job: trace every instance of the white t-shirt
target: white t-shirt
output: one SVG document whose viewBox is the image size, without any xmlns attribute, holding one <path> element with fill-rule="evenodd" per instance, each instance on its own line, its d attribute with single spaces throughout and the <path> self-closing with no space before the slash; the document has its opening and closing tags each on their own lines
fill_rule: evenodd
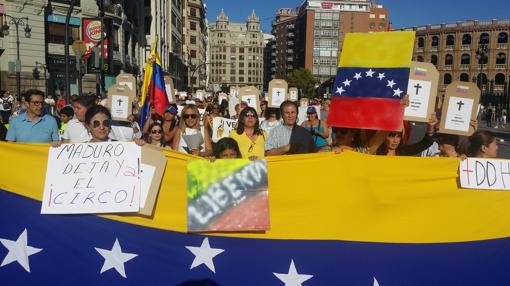
<svg viewBox="0 0 510 286">
<path fill-rule="evenodd" d="M 65 140 L 70 140 L 70 143 L 82 143 L 89 142 L 92 138 L 85 126 L 78 119 L 74 118 L 68 122 L 63 134 L 62 137 Z"/>
<path fill-rule="evenodd" d="M 134 126 L 138 129 L 138 133 L 134 133 L 133 127 L 130 125 L 126 126 L 124 125 L 112 124 L 111 131 L 109 135 L 109 139 L 110 138 L 117 141 L 127 142 L 131 141 L 135 139 L 141 139 L 143 135 L 137 122 L 134 122 Z"/>
</svg>

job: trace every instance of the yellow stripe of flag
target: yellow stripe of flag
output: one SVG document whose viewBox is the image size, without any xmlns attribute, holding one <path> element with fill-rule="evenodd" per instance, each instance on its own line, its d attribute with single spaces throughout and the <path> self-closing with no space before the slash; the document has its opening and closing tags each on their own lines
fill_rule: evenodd
<svg viewBox="0 0 510 286">
<path fill-rule="evenodd" d="M 356 67 L 379 68 L 397 68 L 410 67 L 415 37 L 415 32 L 409 32 L 391 32 L 369 33 L 348 33 L 345 37 L 338 67 Z"/>
</svg>

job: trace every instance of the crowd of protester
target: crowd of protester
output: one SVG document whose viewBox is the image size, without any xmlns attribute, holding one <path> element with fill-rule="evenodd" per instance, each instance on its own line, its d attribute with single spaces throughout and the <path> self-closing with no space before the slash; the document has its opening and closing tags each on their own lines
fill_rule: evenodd
<svg viewBox="0 0 510 286">
<path fill-rule="evenodd" d="M 18 98 L 7 91 L 1 96 L 0 139 L 13 142 L 46 142 L 56 147 L 63 143 L 103 142 L 108 141 L 133 141 L 140 145 L 149 144 L 162 148 L 190 154 L 210 159 L 239 158 L 254 160 L 268 156 L 328 152 L 340 153 L 347 150 L 375 155 L 392 156 L 453 157 L 466 157 L 497 158 L 497 139 L 494 133 L 477 129 L 477 120 L 470 123 L 475 132 L 469 137 L 438 133 L 438 119 L 435 114 L 431 114 L 426 131 L 422 139 L 412 144 L 408 142 L 409 134 L 414 129 L 406 127 L 397 132 L 367 130 L 328 126 L 327 117 L 330 102 L 314 99 L 300 109 L 301 102 L 284 101 L 279 108 L 270 108 L 262 96 L 259 111 L 244 102 L 235 105 L 235 113 L 230 116 L 228 100 L 219 101 L 217 95 L 201 100 L 191 96 L 167 107 L 163 114 L 158 114 L 153 108 L 143 126 L 139 125 L 140 108 L 137 102 L 133 102 L 133 113 L 126 122 L 113 120 L 105 100 L 100 100 L 92 94 L 75 96 L 68 102 L 61 96 L 53 98 L 36 89 L 25 91 L 24 96 Z M 236 120 L 236 127 L 232 132 L 214 143 L 212 139 L 214 118 L 227 118 Z M 306 110 L 306 119 L 298 123 L 300 110 Z M 206 112 L 201 116 L 200 109 Z M 402 104 L 408 104 L 403 99 Z"/>
</svg>

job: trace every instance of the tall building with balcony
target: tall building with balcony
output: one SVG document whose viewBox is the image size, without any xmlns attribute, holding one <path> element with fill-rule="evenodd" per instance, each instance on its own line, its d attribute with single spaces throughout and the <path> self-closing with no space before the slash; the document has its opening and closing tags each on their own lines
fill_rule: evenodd
<svg viewBox="0 0 510 286">
<path fill-rule="evenodd" d="M 297 16 L 293 10 L 289 8 L 282 8 L 277 11 L 276 17 L 272 24 L 272 33 L 275 37 L 275 65 L 274 78 L 281 79 L 287 79 L 287 75 L 294 69 L 294 57 L 295 35 L 296 34 L 295 27 Z"/>
<path fill-rule="evenodd" d="M 187 83 L 188 87 L 195 89 L 201 88 L 202 89 L 206 87 L 206 79 L 207 37 L 207 29 L 206 6 L 202 0 L 184 0 L 184 33 L 183 50 L 185 62 L 188 68 Z"/>
<path fill-rule="evenodd" d="M 294 52 L 294 67 L 304 67 L 310 70 L 314 76 L 322 82 L 329 80 L 336 75 L 338 60 L 345 34 L 351 32 L 374 32 L 387 31 L 388 27 L 388 10 L 367 0 L 352 1 L 336 0 L 332 1 L 310 0 L 306 0 L 301 6 L 297 8 L 297 17 L 295 26 L 296 32 L 296 36 Z"/>
<path fill-rule="evenodd" d="M 46 91 L 52 95 L 64 94 L 65 86 L 65 19 L 69 4 L 69 0 L 56 0 L 39 2 L 11 0 L 0 4 L 0 18 L 2 24 L 6 21 L 10 23 L 10 16 L 21 17 L 28 17 L 28 23 L 32 30 L 30 39 L 24 36 L 24 26 L 20 26 L 21 87 L 22 91 L 31 88 L 38 88 Z M 118 1 L 112 1 L 112 5 L 105 7 L 105 16 L 109 38 L 109 50 L 111 59 L 106 62 L 110 68 L 105 77 L 106 88 L 113 83 L 117 74 L 122 70 L 140 76 L 145 43 L 143 1 L 130 1 L 122 4 Z M 93 0 L 77 0 L 69 21 L 70 83 L 70 94 L 78 94 L 78 69 L 76 57 L 72 44 L 83 39 L 84 28 L 83 23 L 83 18 L 97 18 L 99 11 L 97 2 Z M 0 59 L 0 89 L 16 91 L 16 77 L 9 66 L 16 61 L 16 35 L 14 26 L 9 28 L 9 34 L 0 36 L 0 46 L 7 51 Z M 96 74 L 87 73 L 82 68 L 82 92 L 96 92 L 97 83 Z M 39 69 L 39 79 L 34 77 L 33 68 Z"/>
<path fill-rule="evenodd" d="M 229 86 L 241 87 L 247 85 L 253 85 L 262 90 L 263 84 L 264 58 L 263 60 L 264 41 L 263 34 L 260 29 L 260 21 L 253 10 L 246 23 L 231 23 L 223 10 L 217 18 L 216 23 L 209 25 L 210 32 L 209 37 L 209 55 L 211 62 L 210 73 L 210 83 L 225 89 Z"/>
<path fill-rule="evenodd" d="M 451 24 L 428 25 L 403 29 L 416 31 L 416 38 L 413 59 L 422 62 L 432 62 L 440 72 L 440 81 L 438 87 L 439 95 L 443 95 L 447 85 L 454 81 L 476 82 L 486 89 L 491 83 L 495 92 L 503 91 L 505 83 L 510 82 L 510 66 L 508 62 L 508 57 L 510 50 L 508 39 L 510 32 L 510 20 L 501 20 L 483 21 L 472 20 Z"/>
</svg>

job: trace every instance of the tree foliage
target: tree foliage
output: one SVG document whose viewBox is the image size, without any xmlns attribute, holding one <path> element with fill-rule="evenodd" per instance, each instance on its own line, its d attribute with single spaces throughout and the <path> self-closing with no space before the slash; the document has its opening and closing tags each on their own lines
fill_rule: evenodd
<svg viewBox="0 0 510 286">
<path fill-rule="evenodd" d="M 302 91 L 305 97 L 312 98 L 315 96 L 316 90 L 315 86 L 317 83 L 317 81 L 309 70 L 305 68 L 300 68 L 292 71 L 288 76 L 289 86 L 298 88 Z"/>
</svg>

